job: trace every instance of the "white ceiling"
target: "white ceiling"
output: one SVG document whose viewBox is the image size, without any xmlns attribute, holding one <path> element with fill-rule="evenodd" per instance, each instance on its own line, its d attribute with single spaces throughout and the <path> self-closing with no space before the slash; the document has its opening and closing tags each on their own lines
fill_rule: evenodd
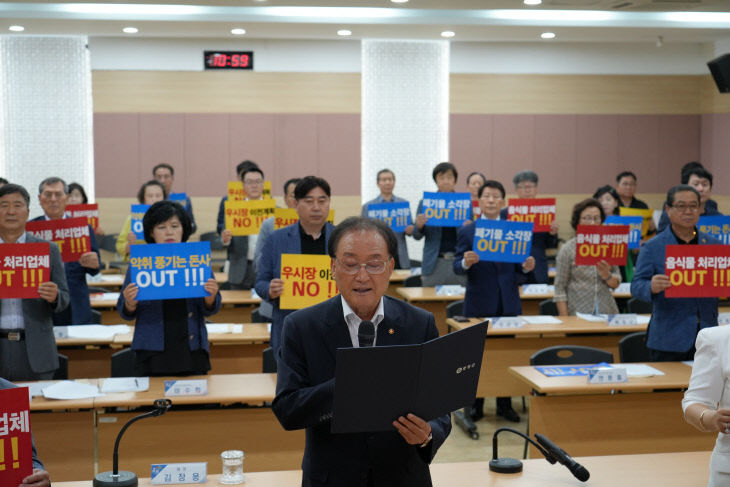
<svg viewBox="0 0 730 487">
<path fill-rule="evenodd" d="M 229 31 L 236 26 L 247 30 L 244 38 L 269 39 L 336 39 L 339 28 L 352 30 L 351 39 L 374 38 L 423 39 L 441 39 L 440 33 L 446 30 L 455 31 L 454 41 L 516 42 L 540 40 L 540 32 L 553 31 L 557 36 L 552 42 L 655 42 L 660 35 L 663 42 L 704 43 L 730 38 L 730 0 L 544 0 L 541 6 L 527 7 L 519 0 L 411 0 L 407 3 L 398 4 L 385 0 L 250 0 L 246 1 L 206 0 L 160 0 L 133 4 L 118 2 L 97 3 L 86 1 L 72 3 L 40 0 L 0 3 L 0 32 L 15 35 L 59 35 L 120 36 L 122 27 L 133 26 L 140 30 L 134 37 L 203 38 L 235 38 Z M 22 25 L 26 30 L 20 34 L 7 31 L 10 25 Z"/>
</svg>

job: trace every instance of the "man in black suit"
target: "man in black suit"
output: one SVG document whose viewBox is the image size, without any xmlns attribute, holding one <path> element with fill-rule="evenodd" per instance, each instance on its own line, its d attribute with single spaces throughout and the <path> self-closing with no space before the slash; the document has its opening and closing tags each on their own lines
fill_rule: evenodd
<svg viewBox="0 0 730 487">
<path fill-rule="evenodd" d="M 336 348 L 359 346 L 358 331 L 361 322 L 369 319 L 375 326 L 375 346 L 421 343 L 439 336 L 432 314 L 384 295 L 395 263 L 393 257 L 397 252 L 397 240 L 392 231 L 382 222 L 359 217 L 345 219 L 333 232 L 328 243 L 331 268 L 341 294 L 322 303 L 290 314 L 285 318 L 279 355 L 277 389 L 272 408 L 286 430 L 306 428 L 306 444 L 302 467 L 302 486 L 431 486 L 429 464 L 451 430 L 449 414 L 427 422 L 411 413 L 393 420 L 393 431 L 350 434 L 334 434 L 330 432 L 335 382 Z"/>
</svg>

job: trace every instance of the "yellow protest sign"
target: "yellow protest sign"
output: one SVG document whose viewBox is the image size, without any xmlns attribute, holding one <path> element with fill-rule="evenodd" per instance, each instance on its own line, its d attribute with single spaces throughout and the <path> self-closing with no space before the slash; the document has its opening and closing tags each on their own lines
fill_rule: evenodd
<svg viewBox="0 0 730 487">
<path fill-rule="evenodd" d="M 243 183 L 240 181 L 229 181 L 227 190 L 228 200 L 235 201 L 241 201 L 245 200 L 245 191 L 243 187 Z M 271 199 L 271 181 L 265 181 L 262 196 L 265 199 Z"/>
<path fill-rule="evenodd" d="M 265 199 L 270 199 L 272 198 L 271 193 L 271 181 L 265 181 L 264 183 L 264 187 L 263 191 L 262 196 Z"/>
<path fill-rule="evenodd" d="M 280 309 L 301 309 L 321 302 L 334 296 L 339 292 L 330 270 L 331 260 L 329 256 L 325 255 L 281 254 L 281 278 L 284 282 L 284 289 L 280 299 Z"/>
<path fill-rule="evenodd" d="M 619 207 L 620 216 L 640 216 L 643 218 L 642 231 L 642 238 L 646 237 L 648 233 L 651 222 L 652 221 L 653 211 L 652 209 L 639 209 L 623 207 Z"/>
<path fill-rule="evenodd" d="M 266 199 L 262 200 L 242 201 L 225 201 L 225 228 L 231 231 L 234 236 L 241 236 L 258 234 L 264 220 L 274 215 L 275 203 L 274 199 Z"/>
<path fill-rule="evenodd" d="M 287 208 L 276 208 L 274 214 L 275 219 L 274 222 L 274 229 L 280 229 L 295 223 L 300 219 L 295 209 Z M 330 210 L 326 221 L 334 225 L 335 212 L 334 210 Z"/>
</svg>

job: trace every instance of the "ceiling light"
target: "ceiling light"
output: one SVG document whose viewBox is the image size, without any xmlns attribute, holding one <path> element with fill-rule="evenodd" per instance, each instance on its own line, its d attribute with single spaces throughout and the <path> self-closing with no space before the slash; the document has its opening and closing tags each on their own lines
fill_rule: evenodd
<svg viewBox="0 0 730 487">
<path fill-rule="evenodd" d="M 540 37 L 543 39 L 552 39 L 556 37 L 556 34 L 552 32 L 543 32 Z"/>
<path fill-rule="evenodd" d="M 242 28 L 235 28 L 231 30 L 231 34 L 236 35 L 242 35 L 246 34 L 246 30 Z"/>
<path fill-rule="evenodd" d="M 13 25 L 8 28 L 10 31 L 17 32 L 21 32 L 25 30 L 26 29 L 22 26 L 18 25 Z"/>
<path fill-rule="evenodd" d="M 523 2 L 525 5 L 529 5 L 531 6 L 536 5 L 540 5 L 542 2 L 542 0 L 523 0 Z"/>
<path fill-rule="evenodd" d="M 342 36 L 349 36 L 353 33 L 349 30 L 345 29 L 342 29 L 337 31 L 337 35 Z"/>
<path fill-rule="evenodd" d="M 138 32 L 138 28 L 134 27 L 126 27 L 122 29 L 124 33 L 131 34 L 137 33 Z"/>
<path fill-rule="evenodd" d="M 447 38 L 451 38 L 455 36 L 455 32 L 451 31 L 443 31 L 441 34 L 442 37 Z"/>
</svg>

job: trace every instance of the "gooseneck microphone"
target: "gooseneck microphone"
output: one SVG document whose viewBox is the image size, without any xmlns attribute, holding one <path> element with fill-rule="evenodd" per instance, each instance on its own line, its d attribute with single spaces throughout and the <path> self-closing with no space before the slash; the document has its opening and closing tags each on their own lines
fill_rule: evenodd
<svg viewBox="0 0 730 487">
<path fill-rule="evenodd" d="M 546 437 L 540 434 L 534 434 L 537 440 L 553 458 L 563 465 L 567 467 L 574 476 L 583 483 L 589 479 L 590 475 L 587 469 L 580 464 L 576 462 L 563 450 Z"/>
<path fill-rule="evenodd" d="M 372 347 L 374 342 L 375 336 L 375 327 L 371 321 L 362 321 L 359 326 L 358 331 L 358 335 L 359 347 Z"/>
<path fill-rule="evenodd" d="M 100 473 L 95 476 L 93 482 L 93 487 L 135 487 L 139 484 L 136 475 L 132 472 L 118 470 L 118 450 L 121 439 L 124 433 L 131 424 L 141 419 L 163 415 L 171 406 L 173 402 L 169 399 L 156 399 L 154 402 L 154 409 L 146 413 L 141 414 L 132 418 L 123 426 L 118 435 L 115 442 L 113 454 L 113 471 L 109 471 Z"/>
<path fill-rule="evenodd" d="M 556 460 L 538 444 L 528 436 L 521 432 L 512 428 L 503 427 L 497 429 L 493 436 L 493 456 L 489 463 L 489 469 L 495 472 L 508 474 L 521 472 L 523 468 L 522 462 L 517 459 L 505 457 L 499 459 L 498 452 L 498 434 L 505 431 L 515 434 L 523 438 L 537 448 L 545 457 L 548 462 L 555 464 Z"/>
</svg>

